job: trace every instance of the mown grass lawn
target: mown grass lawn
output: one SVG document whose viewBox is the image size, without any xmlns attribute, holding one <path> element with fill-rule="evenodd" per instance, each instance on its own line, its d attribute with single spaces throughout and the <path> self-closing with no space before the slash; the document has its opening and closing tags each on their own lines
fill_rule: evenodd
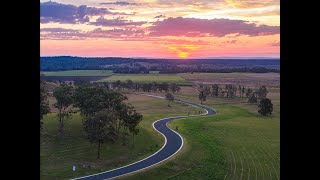
<svg viewBox="0 0 320 180">
<path fill-rule="evenodd" d="M 99 80 L 101 82 L 113 82 L 119 80 L 124 82 L 128 80 L 132 80 L 133 82 L 148 83 L 154 82 L 161 83 L 165 82 L 170 83 L 176 83 L 180 85 L 188 85 L 192 84 L 181 77 L 177 75 L 173 74 L 117 74 L 110 77 Z"/>
<path fill-rule="evenodd" d="M 238 107 L 226 105 L 216 105 L 214 108 L 218 111 L 217 115 L 205 117 L 181 119 L 168 123 L 172 128 L 179 127 L 178 132 L 184 137 L 185 143 L 181 153 L 176 156 L 173 160 L 151 169 L 144 173 L 138 173 L 124 177 L 122 179 L 209 179 L 268 179 L 279 179 L 280 175 L 280 127 L 278 119 L 273 117 L 262 117 L 245 109 Z"/>
<path fill-rule="evenodd" d="M 169 125 L 174 130 L 178 125 L 178 131 L 184 138 L 184 146 L 181 151 L 173 159 L 153 168 L 142 173 L 135 173 L 121 178 L 124 179 L 209 179 L 266 179 L 279 179 L 280 175 L 280 88 L 270 87 L 269 92 L 267 97 L 271 99 L 274 105 L 274 111 L 272 115 L 268 117 L 264 117 L 258 114 L 258 109 L 257 104 L 248 104 L 246 98 L 218 98 L 208 97 L 204 104 L 217 110 L 218 114 L 212 116 L 195 118 L 180 119 L 170 122 Z M 183 87 L 180 93 L 173 94 L 175 97 L 197 103 L 200 103 L 197 97 L 198 93 L 193 87 Z M 158 95 L 164 95 L 164 93 L 155 93 Z"/>
</svg>

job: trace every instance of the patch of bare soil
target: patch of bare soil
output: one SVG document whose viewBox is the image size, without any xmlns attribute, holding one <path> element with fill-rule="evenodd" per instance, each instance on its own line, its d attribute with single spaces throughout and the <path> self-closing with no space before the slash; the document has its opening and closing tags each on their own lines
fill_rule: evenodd
<svg viewBox="0 0 320 180">
<path fill-rule="evenodd" d="M 188 94 L 197 93 L 198 91 L 193 87 L 181 87 L 180 93 L 184 94 Z"/>
<path fill-rule="evenodd" d="M 264 85 L 267 86 L 271 86 L 276 87 L 280 86 L 280 78 L 266 78 L 252 77 L 248 77 L 242 78 L 244 77 L 234 78 L 224 78 L 218 77 L 220 78 L 213 77 L 209 77 L 207 78 L 187 78 L 187 80 L 191 81 L 196 84 L 237 84 L 251 86 L 256 86 L 256 87 Z"/>
</svg>

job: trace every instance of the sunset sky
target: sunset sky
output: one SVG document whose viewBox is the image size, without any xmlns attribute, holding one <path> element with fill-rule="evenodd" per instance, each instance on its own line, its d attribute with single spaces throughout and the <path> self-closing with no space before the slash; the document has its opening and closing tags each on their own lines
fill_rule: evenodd
<svg viewBox="0 0 320 180">
<path fill-rule="evenodd" d="M 99 57 L 137 57 L 160 58 L 198 58 L 231 57 L 273 57 L 278 58 L 280 54 L 280 0 L 58 0 L 52 1 L 40 0 L 40 26 L 41 30 L 40 39 L 40 56 L 56 56 L 63 55 Z"/>
</svg>

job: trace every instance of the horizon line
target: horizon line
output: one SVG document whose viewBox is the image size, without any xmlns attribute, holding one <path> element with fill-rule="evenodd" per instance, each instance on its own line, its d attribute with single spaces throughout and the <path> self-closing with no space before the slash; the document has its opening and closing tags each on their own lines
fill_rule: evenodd
<svg viewBox="0 0 320 180">
<path fill-rule="evenodd" d="M 211 57 L 193 58 L 174 58 L 154 57 L 126 57 L 108 56 L 81 56 L 63 55 L 57 55 L 55 56 L 40 56 L 40 58 L 47 57 L 70 57 L 87 58 L 115 58 L 132 59 L 159 59 L 176 60 L 187 60 L 204 59 L 280 59 L 280 57 L 226 57 Z"/>
</svg>

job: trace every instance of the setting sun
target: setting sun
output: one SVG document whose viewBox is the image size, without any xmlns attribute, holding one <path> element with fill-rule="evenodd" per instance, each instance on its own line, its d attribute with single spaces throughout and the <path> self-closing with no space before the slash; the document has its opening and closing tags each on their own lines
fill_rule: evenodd
<svg viewBox="0 0 320 180">
<path fill-rule="evenodd" d="M 178 55 L 178 57 L 183 58 L 188 58 L 190 53 L 186 52 L 179 52 Z"/>
<path fill-rule="evenodd" d="M 189 58 L 189 56 L 195 52 L 198 48 L 197 46 L 189 44 L 173 44 L 165 46 L 165 47 L 177 57 L 182 58 Z"/>
</svg>

